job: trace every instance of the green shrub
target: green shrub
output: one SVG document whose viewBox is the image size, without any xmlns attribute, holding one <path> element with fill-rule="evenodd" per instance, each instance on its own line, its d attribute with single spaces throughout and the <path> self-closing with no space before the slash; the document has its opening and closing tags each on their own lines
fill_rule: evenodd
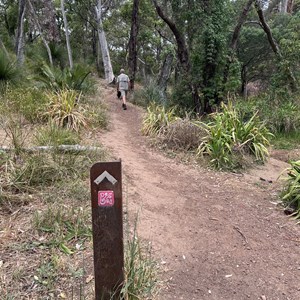
<svg viewBox="0 0 300 300">
<path fill-rule="evenodd" d="M 268 117 L 267 121 L 267 125 L 273 133 L 279 132 L 288 133 L 295 131 L 297 131 L 300 127 L 300 105 L 287 101 L 274 108 L 270 107 L 270 114 Z"/>
<path fill-rule="evenodd" d="M 85 115 L 86 111 L 83 107 L 79 105 L 81 94 L 79 94 L 73 90 L 64 89 L 57 92 L 48 92 L 47 96 L 49 100 L 49 104 L 47 110 L 44 115 L 54 122 L 57 126 L 64 127 L 77 131 L 82 127 L 85 127 L 87 124 L 87 118 Z"/>
<path fill-rule="evenodd" d="M 48 100 L 45 92 L 35 88 L 9 88 L 6 92 L 3 103 L 5 104 L 4 110 L 13 113 L 18 113 L 24 116 L 26 120 L 32 123 L 36 123 L 41 121 L 44 110 L 45 111 Z"/>
<path fill-rule="evenodd" d="M 53 146 L 64 145 L 74 145 L 79 143 L 79 135 L 75 132 L 64 128 L 58 127 L 55 125 L 50 123 L 50 125 L 39 130 L 37 134 L 35 136 L 36 144 L 39 146 L 45 146 L 49 145 Z"/>
<path fill-rule="evenodd" d="M 283 191 L 281 195 L 281 197 L 282 201 L 287 208 L 292 210 L 294 215 L 297 219 L 300 218 L 300 160 L 297 161 L 291 162 L 290 163 L 291 166 L 288 170 L 288 176 L 286 180 L 286 186 Z"/>
<path fill-rule="evenodd" d="M 86 92 L 93 91 L 95 83 L 90 76 L 90 70 L 80 65 L 76 65 L 73 69 L 65 68 L 63 70 L 43 64 L 43 65 L 39 67 L 37 71 L 38 75 L 35 78 L 36 81 L 41 83 L 43 87 L 48 88 L 56 90 L 67 89 Z"/>
<path fill-rule="evenodd" d="M 237 102 L 237 109 L 240 115 L 247 119 L 251 115 L 253 111 L 258 111 L 258 114 L 261 120 L 263 120 L 270 131 L 274 133 L 287 133 L 292 132 L 300 128 L 300 103 L 296 95 L 293 100 L 279 99 L 272 99 L 267 95 L 263 95 L 259 97 L 254 97 L 246 101 L 242 100 Z"/>
<path fill-rule="evenodd" d="M 92 234 L 89 211 L 80 207 L 69 207 L 69 206 L 55 203 L 48 205 L 47 209 L 43 211 L 34 213 L 33 222 L 34 228 L 38 230 L 38 232 L 49 235 L 46 242 L 48 245 L 57 247 L 66 254 L 72 254 L 75 249 L 75 245 L 78 240 L 91 239 Z M 71 250 L 71 246 L 73 246 Z"/>
<path fill-rule="evenodd" d="M 213 166 L 219 169 L 223 168 L 228 169 L 234 168 L 238 166 L 238 158 L 244 154 L 254 155 L 257 161 L 264 161 L 268 155 L 267 145 L 269 147 L 269 140 L 272 135 L 262 122 L 259 119 L 256 112 L 249 120 L 244 121 L 233 107 L 231 103 L 227 105 L 222 104 L 222 112 L 212 115 L 212 121 L 205 125 L 207 136 L 198 148 L 197 156 L 207 155 L 210 157 L 210 161 Z"/>
<path fill-rule="evenodd" d="M 147 109 L 147 113 L 143 121 L 142 132 L 143 134 L 148 135 L 155 135 L 165 126 L 166 126 L 177 119 L 175 112 L 176 108 L 175 107 L 168 109 L 161 105 L 159 105 L 154 102 L 151 102 Z"/>
<path fill-rule="evenodd" d="M 125 263 L 124 267 L 125 275 L 125 281 L 121 291 L 121 299 L 129 299 L 133 300 L 142 299 L 152 299 L 158 291 L 158 265 L 152 257 L 151 254 L 151 248 L 150 244 L 147 245 L 140 240 L 137 233 L 137 225 L 135 224 L 132 235 L 126 237 L 125 244 Z"/>
<path fill-rule="evenodd" d="M 165 100 L 161 94 L 157 85 L 155 81 L 151 79 L 140 89 L 136 89 L 134 92 L 132 102 L 133 103 L 140 106 L 144 107 L 148 107 L 151 103 L 155 103 L 159 105 L 160 105 L 164 104 Z"/>
<path fill-rule="evenodd" d="M 0 50 L 0 82 L 10 82 L 15 83 L 17 80 L 20 74 L 19 68 L 18 70 L 16 66 L 11 60 L 10 57 L 7 57 L 6 53 Z"/>
</svg>

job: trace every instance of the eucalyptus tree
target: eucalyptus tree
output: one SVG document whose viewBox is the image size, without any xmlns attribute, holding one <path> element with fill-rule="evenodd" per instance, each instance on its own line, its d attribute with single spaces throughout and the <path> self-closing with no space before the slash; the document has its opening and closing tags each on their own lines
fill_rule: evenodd
<svg viewBox="0 0 300 300">
<path fill-rule="evenodd" d="M 110 83 L 113 82 L 115 78 L 111 62 L 110 54 L 107 42 L 106 36 L 103 25 L 103 12 L 107 7 L 106 8 L 107 3 L 103 4 L 102 0 L 97 0 L 97 2 L 95 6 L 96 17 L 97 29 L 99 44 L 101 51 L 103 64 L 104 68 L 105 78 L 109 84 Z"/>
<path fill-rule="evenodd" d="M 71 70 L 73 67 L 73 62 L 72 51 L 70 43 L 69 32 L 69 28 L 66 14 L 65 9 L 65 1 L 63 0 L 61 0 L 61 10 L 63 18 L 64 26 L 66 41 L 68 55 L 70 68 Z"/>
<path fill-rule="evenodd" d="M 48 56 L 50 65 L 53 65 L 53 62 L 51 50 L 49 46 L 49 44 L 45 36 L 45 34 L 39 21 L 39 19 L 36 12 L 31 0 L 26 0 L 27 2 L 30 13 L 31 16 L 34 24 L 40 36 L 45 47 L 47 51 Z"/>
<path fill-rule="evenodd" d="M 197 113 L 201 113 L 201 106 L 197 83 L 193 83 L 192 76 L 191 70 L 192 71 L 190 59 L 190 54 L 188 49 L 185 35 L 183 31 L 178 26 L 175 21 L 171 19 L 158 3 L 156 0 L 152 0 L 158 15 L 168 26 L 172 32 L 175 38 L 177 45 L 177 55 L 181 68 L 182 76 L 186 78 L 189 89 L 192 96 L 194 108 Z M 178 22 L 179 20 L 177 13 L 174 14 Z M 171 6 L 175 4 L 176 3 L 171 3 Z"/>
<path fill-rule="evenodd" d="M 133 4 L 131 22 L 131 26 L 130 37 L 128 45 L 129 51 L 128 59 L 129 75 L 131 84 L 130 85 L 132 90 L 134 89 L 134 85 L 137 68 L 137 42 L 139 27 L 139 0 L 133 0 Z"/>
<path fill-rule="evenodd" d="M 24 22 L 26 7 L 26 0 L 19 0 L 18 22 L 15 50 L 18 64 L 18 65 L 22 65 L 24 61 L 24 48 L 25 44 L 24 33 Z"/>
<path fill-rule="evenodd" d="M 43 30 L 45 37 L 48 42 L 54 42 L 56 43 L 60 41 L 60 34 L 57 22 L 57 18 L 55 6 L 53 0 L 31 0 L 32 6 L 34 7 L 37 18 L 42 30 Z"/>
<path fill-rule="evenodd" d="M 178 99 L 180 105 L 192 108 L 199 114 L 208 113 L 212 112 L 215 105 L 219 104 L 220 95 L 222 91 L 222 76 L 224 64 L 226 56 L 226 42 L 230 21 L 230 1 L 225 0 L 217 1 L 209 1 L 203 0 L 199 1 L 187 0 L 183 1 L 173 0 L 158 2 L 158 0 L 152 0 L 159 16 L 168 26 L 172 32 L 176 41 L 177 57 L 179 64 L 179 76 L 181 83 L 174 96 Z M 186 96 L 187 92 L 186 87 L 188 87 L 191 100 L 190 102 Z"/>
</svg>

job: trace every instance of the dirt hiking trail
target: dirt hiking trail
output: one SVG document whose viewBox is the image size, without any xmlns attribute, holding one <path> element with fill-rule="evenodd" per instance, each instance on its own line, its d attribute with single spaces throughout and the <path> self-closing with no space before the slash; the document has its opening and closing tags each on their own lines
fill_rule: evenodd
<svg viewBox="0 0 300 300">
<path fill-rule="evenodd" d="M 283 300 L 300 300 L 300 227 L 282 212 L 275 203 L 279 184 L 276 178 L 287 165 L 281 161 L 273 159 L 265 166 L 244 175 L 216 172 L 197 166 L 180 163 L 178 160 L 172 159 L 150 147 L 147 138 L 140 133 L 143 110 L 129 103 L 127 111 L 123 111 L 114 89 L 106 88 L 101 97 L 108 104 L 110 124 L 109 131 L 97 134 L 97 139 L 108 148 L 113 156 L 122 159 L 124 199 L 128 199 L 128 209 L 131 215 L 139 210 L 138 232 L 142 238 L 152 242 L 154 257 L 161 265 L 164 286 L 156 299 L 178 299 L 191 300 L 195 299 L 234 300 L 252 299 Z"/>
</svg>

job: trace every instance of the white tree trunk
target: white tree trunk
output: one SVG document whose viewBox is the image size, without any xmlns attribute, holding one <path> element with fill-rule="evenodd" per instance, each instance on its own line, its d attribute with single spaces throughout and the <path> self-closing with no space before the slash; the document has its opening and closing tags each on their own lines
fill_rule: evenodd
<svg viewBox="0 0 300 300">
<path fill-rule="evenodd" d="M 72 52 L 70 44 L 69 36 L 69 32 L 67 20 L 65 11 L 64 6 L 64 0 L 61 0 L 61 9 L 63 17 L 64 24 L 65 30 L 66 42 L 68 55 L 69 61 L 70 69 L 73 69 L 73 65 Z"/>
<path fill-rule="evenodd" d="M 16 50 L 17 62 L 19 66 L 22 66 L 24 62 L 24 22 L 25 12 L 26 8 L 25 1 L 19 1 L 19 7 L 18 26 L 17 36 L 16 45 Z"/>
<path fill-rule="evenodd" d="M 281 2 L 280 11 L 281 13 L 286 14 L 287 13 L 288 1 L 289 0 L 282 0 Z"/>
<path fill-rule="evenodd" d="M 111 62 L 109 51 L 108 47 L 105 33 L 103 28 L 102 17 L 102 11 L 101 13 L 102 8 L 102 4 L 101 0 L 97 0 L 97 5 L 95 8 L 96 13 L 97 29 L 99 44 L 101 50 L 103 63 L 104 66 L 105 78 L 109 84 L 110 83 L 114 81 L 114 75 Z"/>
<path fill-rule="evenodd" d="M 53 61 L 51 51 L 49 46 L 45 38 L 44 37 L 42 30 L 40 25 L 36 14 L 33 6 L 30 0 L 27 0 L 28 5 L 32 15 L 34 23 L 39 32 L 41 38 L 44 44 L 48 54 L 50 65 L 53 66 Z"/>
</svg>

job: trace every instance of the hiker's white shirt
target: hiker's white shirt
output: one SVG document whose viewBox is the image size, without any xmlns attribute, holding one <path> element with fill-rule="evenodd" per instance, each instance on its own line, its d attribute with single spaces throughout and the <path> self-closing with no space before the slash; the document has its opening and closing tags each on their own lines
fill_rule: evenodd
<svg viewBox="0 0 300 300">
<path fill-rule="evenodd" d="M 124 73 L 120 74 L 117 78 L 117 83 L 119 83 L 119 90 L 128 90 L 129 84 L 129 77 L 125 74 Z"/>
</svg>

